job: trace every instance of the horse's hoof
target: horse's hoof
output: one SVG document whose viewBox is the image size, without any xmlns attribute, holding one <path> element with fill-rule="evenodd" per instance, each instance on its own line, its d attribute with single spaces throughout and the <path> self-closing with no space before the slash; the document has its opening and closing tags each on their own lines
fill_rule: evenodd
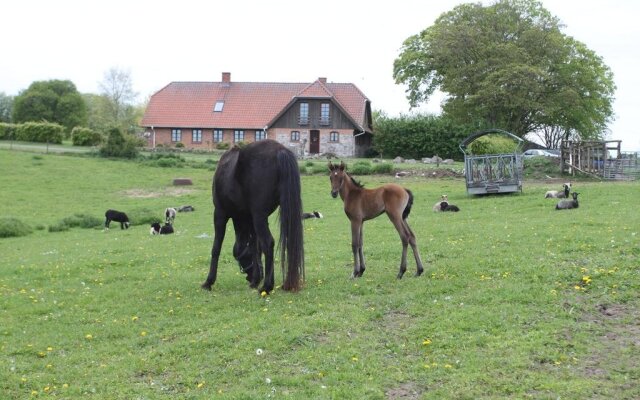
<svg viewBox="0 0 640 400">
<path fill-rule="evenodd" d="M 399 272 L 397 276 L 398 281 L 399 280 L 402 279 L 402 278 L 404 274 L 404 272 Z"/>
<path fill-rule="evenodd" d="M 421 276 L 422 275 L 424 271 L 423 270 L 420 270 L 416 271 L 416 272 L 414 276 L 417 277 Z"/>
<path fill-rule="evenodd" d="M 212 286 L 211 284 L 203 283 L 201 286 L 202 289 L 209 291 L 211 291 L 211 286 Z"/>
</svg>

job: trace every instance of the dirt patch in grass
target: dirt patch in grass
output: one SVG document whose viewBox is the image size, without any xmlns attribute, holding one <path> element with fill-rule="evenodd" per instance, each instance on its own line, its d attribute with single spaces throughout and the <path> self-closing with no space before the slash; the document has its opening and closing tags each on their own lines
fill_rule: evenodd
<svg viewBox="0 0 640 400">
<path fill-rule="evenodd" d="M 436 178 L 459 178 L 464 177 L 464 174 L 460 171 L 448 168 L 435 168 L 437 169 L 418 170 L 420 169 L 411 170 L 407 170 L 397 171 L 394 175 L 398 178 L 413 176 L 415 177 Z"/>
<path fill-rule="evenodd" d="M 176 197 L 188 194 L 195 192 L 195 189 L 190 189 L 179 187 L 170 187 L 162 190 L 133 189 L 126 190 L 122 192 L 125 196 L 129 197 L 138 198 L 146 198 L 169 197 Z"/>
<path fill-rule="evenodd" d="M 405 399 L 411 400 L 420 398 L 421 394 L 417 384 L 413 382 L 405 382 L 394 388 L 388 389 L 385 393 L 385 397 L 390 400 Z"/>
<path fill-rule="evenodd" d="M 640 310 L 632 304 L 599 304 L 589 318 L 591 322 L 603 327 L 603 333 L 593 338 L 600 344 L 594 352 L 587 357 L 583 370 L 586 376 L 606 379 L 613 374 L 634 374 L 633 371 L 640 371 L 640 360 L 636 356 L 640 350 Z"/>
</svg>

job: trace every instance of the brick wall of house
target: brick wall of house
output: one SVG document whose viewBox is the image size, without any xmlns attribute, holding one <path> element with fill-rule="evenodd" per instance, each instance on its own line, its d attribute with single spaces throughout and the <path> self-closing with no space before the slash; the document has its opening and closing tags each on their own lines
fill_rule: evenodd
<svg viewBox="0 0 640 400">
<path fill-rule="evenodd" d="M 353 130 L 332 130 L 320 130 L 320 153 L 333 153 L 340 157 L 351 157 L 355 154 L 356 146 Z M 291 141 L 291 132 L 296 129 L 274 129 L 267 130 L 266 138 L 277 140 L 285 145 L 298 155 L 308 155 L 310 151 L 310 139 L 308 130 L 300 130 L 300 141 Z M 213 129 L 202 129 L 202 138 L 201 142 L 193 142 L 192 137 L 192 128 L 186 129 L 181 129 L 182 137 L 180 141 L 185 147 L 190 149 L 211 150 L 215 149 L 218 143 L 213 142 Z M 175 148 L 177 143 L 172 141 L 172 128 L 155 128 L 155 147 L 164 147 Z M 228 143 L 232 146 L 234 143 L 234 130 L 223 130 L 223 142 Z M 244 143 L 251 143 L 255 141 L 255 130 L 244 130 L 245 134 Z M 153 134 L 151 130 L 147 130 L 147 146 L 153 149 Z M 330 142 L 330 132 L 339 132 L 339 140 L 336 142 Z"/>
</svg>

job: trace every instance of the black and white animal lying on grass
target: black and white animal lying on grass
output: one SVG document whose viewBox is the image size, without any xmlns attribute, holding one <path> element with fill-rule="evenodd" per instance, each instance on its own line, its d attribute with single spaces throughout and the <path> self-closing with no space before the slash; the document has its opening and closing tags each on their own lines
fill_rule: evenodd
<svg viewBox="0 0 640 400">
<path fill-rule="evenodd" d="M 150 234 L 155 235 L 159 235 L 170 234 L 174 233 L 174 230 L 171 224 L 165 223 L 162 227 L 159 222 L 156 222 L 152 224 L 151 223 Z"/>
<path fill-rule="evenodd" d="M 578 194 L 580 193 L 574 192 L 572 193 L 571 194 L 573 199 L 571 200 L 562 200 L 558 202 L 555 208 L 557 210 L 572 209 L 577 208 L 579 207 L 578 198 Z"/>
<path fill-rule="evenodd" d="M 310 213 L 303 213 L 302 215 L 302 219 L 319 218 L 319 219 L 324 217 L 323 216 L 320 212 L 316 211 L 314 211 Z"/>
<path fill-rule="evenodd" d="M 119 222 L 121 226 L 121 229 L 128 229 L 130 225 L 129 219 L 127 215 L 123 212 L 117 211 L 118 210 L 108 209 L 105 214 L 106 219 L 105 222 L 105 229 L 109 229 L 110 222 L 113 221 Z"/>
<path fill-rule="evenodd" d="M 451 204 L 450 204 L 446 201 L 441 201 L 440 204 L 441 211 L 445 212 L 448 211 L 452 212 L 456 212 L 460 211 L 459 207 L 455 205 Z"/>
<path fill-rule="evenodd" d="M 571 183 L 569 182 L 563 184 L 563 190 L 561 191 L 552 190 L 545 193 L 545 198 L 569 198 L 569 195 L 571 187 Z"/>
<path fill-rule="evenodd" d="M 441 197 L 440 201 L 436 202 L 432 208 L 434 212 L 439 212 L 444 211 L 442 208 L 442 204 L 444 203 L 448 203 L 448 196 L 446 195 L 441 195 Z"/>
<path fill-rule="evenodd" d="M 190 212 L 195 211 L 195 208 L 193 206 L 189 205 L 185 205 L 176 208 L 178 212 Z"/>
</svg>

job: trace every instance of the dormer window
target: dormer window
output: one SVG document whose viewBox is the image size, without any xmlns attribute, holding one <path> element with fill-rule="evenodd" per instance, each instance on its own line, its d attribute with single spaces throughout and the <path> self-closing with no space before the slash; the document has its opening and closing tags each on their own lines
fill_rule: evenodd
<svg viewBox="0 0 640 400">
<path fill-rule="evenodd" d="M 309 103 L 304 102 L 306 103 L 300 103 L 299 124 L 300 125 L 307 125 L 309 122 Z"/>
<path fill-rule="evenodd" d="M 223 101 L 217 101 L 215 104 L 214 108 L 214 112 L 221 112 L 223 111 L 224 103 Z"/>
</svg>

